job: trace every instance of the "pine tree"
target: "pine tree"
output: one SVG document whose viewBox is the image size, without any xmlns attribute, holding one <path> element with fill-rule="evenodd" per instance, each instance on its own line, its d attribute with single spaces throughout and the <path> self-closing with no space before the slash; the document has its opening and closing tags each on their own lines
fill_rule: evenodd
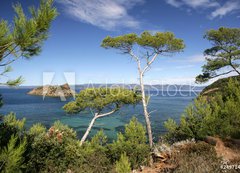
<svg viewBox="0 0 240 173">
<path fill-rule="evenodd" d="M 14 10 L 16 14 L 12 22 L 8 22 L 5 20 L 0 20 L 0 66 L 2 69 L 0 76 L 3 77 L 8 73 L 12 71 L 12 69 L 10 66 L 12 63 L 22 57 L 29 59 L 34 56 L 39 55 L 44 41 L 48 38 L 48 32 L 52 21 L 57 15 L 56 8 L 53 7 L 53 0 L 41 0 L 39 8 L 37 9 L 33 7 L 29 8 L 29 11 L 31 15 L 30 17 L 25 14 L 20 4 L 14 5 Z M 18 77 L 17 79 L 11 80 L 3 80 L 0 84 L 2 85 L 15 86 L 20 84 L 24 81 L 22 77 Z"/>
<path fill-rule="evenodd" d="M 206 33 L 204 37 L 205 38 L 211 42 L 213 46 L 210 48 L 206 49 L 204 53 L 207 57 L 206 58 L 206 63 L 202 68 L 203 74 L 198 75 L 196 78 L 196 82 L 199 83 L 206 82 L 210 79 L 215 78 L 219 76 L 226 75 L 231 73 L 232 74 L 240 75 L 240 68 L 239 70 L 240 64 L 239 62 L 240 58 L 240 28 L 226 28 L 222 27 L 217 30 L 211 30 Z"/>
<path fill-rule="evenodd" d="M 146 72 L 150 70 L 151 66 L 158 56 L 171 55 L 175 53 L 179 52 L 183 50 L 185 46 L 182 39 L 177 39 L 173 33 L 169 32 L 156 32 L 154 35 L 147 31 L 145 31 L 139 36 L 134 33 L 124 35 L 120 36 L 114 37 L 107 36 L 102 42 L 101 46 L 104 48 L 111 48 L 116 49 L 125 54 L 127 54 L 136 62 L 139 75 L 139 81 L 141 89 L 142 97 L 142 102 L 145 120 L 146 124 L 150 148 L 154 147 L 153 146 L 153 139 L 149 112 L 147 107 L 148 101 L 147 97 L 145 94 L 144 83 L 143 79 Z"/>
<path fill-rule="evenodd" d="M 122 106 L 127 105 L 134 105 L 140 102 L 141 98 L 141 96 L 135 92 L 127 89 L 121 88 L 87 88 L 87 89 L 80 91 L 80 93 L 76 95 L 76 100 L 68 103 L 63 107 L 64 110 L 69 113 L 76 113 L 74 114 L 81 112 L 85 110 L 90 110 L 93 115 L 93 117 L 86 131 L 81 140 L 81 146 L 83 143 L 87 138 L 96 120 L 99 118 L 105 117 L 110 115 L 118 111 Z"/>
</svg>

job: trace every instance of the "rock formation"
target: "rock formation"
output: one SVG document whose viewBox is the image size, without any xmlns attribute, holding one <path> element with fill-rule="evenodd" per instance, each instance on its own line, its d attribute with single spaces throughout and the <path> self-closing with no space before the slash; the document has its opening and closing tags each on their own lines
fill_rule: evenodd
<svg viewBox="0 0 240 173">
<path fill-rule="evenodd" d="M 58 97 L 62 96 L 67 97 L 72 97 L 75 93 L 75 91 L 71 90 L 70 86 L 66 83 L 66 84 L 58 86 L 54 86 L 48 85 L 39 87 L 32 90 L 27 93 L 27 94 L 32 95 L 46 96 L 51 97 Z"/>
</svg>

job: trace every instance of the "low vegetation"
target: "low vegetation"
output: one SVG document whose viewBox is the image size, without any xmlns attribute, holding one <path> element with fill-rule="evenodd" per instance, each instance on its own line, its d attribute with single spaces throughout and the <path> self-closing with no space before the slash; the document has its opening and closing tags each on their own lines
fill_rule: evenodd
<svg viewBox="0 0 240 173">
<path fill-rule="evenodd" d="M 47 130 L 43 125 L 39 124 L 33 125 L 28 131 L 24 127 L 25 120 L 17 120 L 13 114 L 10 114 L 5 117 L 0 127 L 1 135 L 1 147 L 2 149 L 0 153 L 0 171 L 5 172 L 70 172 L 87 173 L 120 172 L 137 168 L 141 165 L 146 165 L 149 154 L 149 148 L 147 144 L 146 131 L 143 125 L 138 122 L 136 118 L 134 118 L 126 125 L 124 133 L 118 133 L 118 139 L 112 143 L 108 143 L 107 137 L 101 129 L 93 138 L 85 143 L 81 147 L 80 142 L 76 136 L 76 132 L 72 129 L 58 121 L 56 122 Z M 9 139 L 2 140 L 5 136 L 9 136 Z M 6 128 L 12 130 L 5 130 Z"/>
<path fill-rule="evenodd" d="M 223 88 L 224 92 L 217 92 L 212 96 L 201 96 L 195 100 L 194 104 L 190 105 L 186 110 L 178 124 L 174 120 L 170 119 L 165 123 L 165 127 L 170 131 L 165 135 L 165 139 L 172 142 L 193 138 L 198 139 L 203 139 L 208 136 L 219 136 L 223 138 L 229 138 L 227 137 L 236 138 L 240 138 L 240 128 L 239 130 L 240 122 L 240 83 L 238 80 L 230 79 L 229 83 Z"/>
</svg>

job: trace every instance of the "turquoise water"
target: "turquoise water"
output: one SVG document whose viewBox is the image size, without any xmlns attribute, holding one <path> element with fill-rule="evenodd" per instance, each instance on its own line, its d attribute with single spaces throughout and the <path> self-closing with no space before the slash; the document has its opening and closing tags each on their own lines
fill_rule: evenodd
<svg viewBox="0 0 240 173">
<path fill-rule="evenodd" d="M 90 121 L 92 116 L 89 112 L 85 112 L 75 115 L 68 115 L 62 110 L 62 106 L 72 99 L 68 99 L 66 102 L 62 102 L 59 98 L 48 98 L 50 97 L 44 99 L 40 96 L 32 96 L 26 94 L 31 89 L 0 89 L 0 93 L 2 94 L 4 100 L 4 104 L 2 108 L 0 108 L 0 114 L 6 114 L 12 111 L 16 113 L 17 118 L 21 118 L 26 117 L 27 121 L 26 126 L 28 129 L 32 124 L 40 122 L 49 128 L 54 121 L 59 120 L 63 123 L 68 125 L 77 131 L 78 137 L 82 136 Z M 148 93 L 151 95 L 149 106 L 149 111 L 153 111 L 151 115 L 151 118 L 154 136 L 157 138 L 160 134 L 164 134 L 165 130 L 163 126 L 163 122 L 169 118 L 172 118 L 178 121 L 181 115 L 188 104 L 192 102 L 196 95 L 195 93 L 187 91 L 181 93 L 173 91 L 161 91 L 157 94 L 156 90 Z M 132 116 L 136 116 L 141 122 L 144 122 L 141 105 L 136 105 L 135 107 L 129 106 L 124 107 L 118 112 L 110 116 L 102 118 L 97 120 L 91 132 L 90 137 L 98 130 L 102 128 L 110 140 L 116 138 L 116 133 L 123 130 L 124 125 L 130 120 Z"/>
</svg>

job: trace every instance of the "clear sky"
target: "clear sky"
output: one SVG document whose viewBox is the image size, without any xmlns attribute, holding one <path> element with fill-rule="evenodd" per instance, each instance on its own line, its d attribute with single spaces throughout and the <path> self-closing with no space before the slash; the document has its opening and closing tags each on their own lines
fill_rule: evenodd
<svg viewBox="0 0 240 173">
<path fill-rule="evenodd" d="M 194 81 L 195 76 L 201 73 L 201 67 L 204 62 L 203 51 L 210 46 L 209 42 L 203 38 L 204 33 L 210 29 L 216 29 L 222 26 L 227 27 L 240 27 L 240 0 L 56 0 L 55 4 L 60 14 L 53 23 L 50 32 L 50 37 L 44 44 L 42 53 L 38 56 L 30 60 L 20 59 L 12 65 L 14 71 L 9 74 L 10 79 L 22 75 L 26 82 L 22 85 L 42 85 L 43 72 L 55 72 L 54 83 L 62 84 L 66 82 L 63 76 L 63 72 L 75 72 L 77 84 L 81 84 L 90 82 L 97 83 L 136 83 L 137 79 L 137 75 L 136 64 L 126 55 L 119 54 L 114 50 L 106 50 L 100 47 L 102 39 L 109 35 L 114 36 L 134 32 L 139 34 L 145 30 L 154 32 L 159 31 L 171 31 L 175 33 L 176 37 L 183 39 L 186 45 L 185 51 L 170 57 L 159 57 L 145 77 L 146 83 L 173 84 L 187 84 Z M 6 20 L 11 21 L 14 15 L 12 4 L 20 2 L 26 11 L 28 6 L 34 5 L 38 5 L 39 1 L 33 0 L 0 0 L 0 17 Z"/>
</svg>

